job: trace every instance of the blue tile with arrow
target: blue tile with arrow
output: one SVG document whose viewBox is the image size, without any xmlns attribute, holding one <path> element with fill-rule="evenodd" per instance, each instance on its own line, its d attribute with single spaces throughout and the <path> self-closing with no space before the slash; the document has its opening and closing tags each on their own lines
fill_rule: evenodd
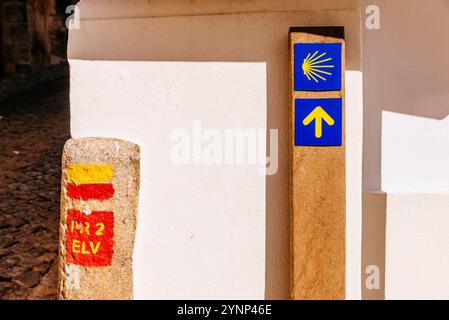
<svg viewBox="0 0 449 320">
<path fill-rule="evenodd" d="M 329 98 L 325 99 L 295 99 L 295 146 L 342 146 L 342 132 L 343 128 L 342 123 L 343 119 L 342 110 L 342 99 Z"/>
</svg>

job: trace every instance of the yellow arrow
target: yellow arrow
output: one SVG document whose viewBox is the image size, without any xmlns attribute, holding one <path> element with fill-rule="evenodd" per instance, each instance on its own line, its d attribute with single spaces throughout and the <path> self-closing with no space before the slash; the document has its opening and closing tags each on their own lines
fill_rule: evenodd
<svg viewBox="0 0 449 320">
<path fill-rule="evenodd" d="M 334 119 L 320 106 L 318 106 L 304 119 L 303 123 L 306 127 L 307 126 L 314 120 L 315 120 L 315 137 L 317 138 L 321 138 L 322 136 L 322 121 L 324 120 L 328 125 L 333 126 L 335 123 Z"/>
</svg>

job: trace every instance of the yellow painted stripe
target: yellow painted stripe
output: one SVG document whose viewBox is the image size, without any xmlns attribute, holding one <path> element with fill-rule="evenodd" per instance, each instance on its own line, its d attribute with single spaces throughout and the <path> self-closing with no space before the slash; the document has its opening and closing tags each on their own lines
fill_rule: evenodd
<svg viewBox="0 0 449 320">
<path fill-rule="evenodd" d="M 97 164 L 72 164 L 67 166 L 67 174 L 69 182 L 77 184 L 102 183 L 106 183 L 111 182 L 114 175 L 114 171 L 113 167 L 109 165 Z"/>
</svg>

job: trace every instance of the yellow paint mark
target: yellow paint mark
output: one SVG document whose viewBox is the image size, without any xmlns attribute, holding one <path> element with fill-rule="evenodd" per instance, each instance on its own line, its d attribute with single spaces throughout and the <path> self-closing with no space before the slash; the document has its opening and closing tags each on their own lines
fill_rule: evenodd
<svg viewBox="0 0 449 320">
<path fill-rule="evenodd" d="M 82 245 L 82 247 L 81 254 L 88 255 L 92 254 L 91 253 L 91 252 L 86 250 L 86 244 L 83 240 Z"/>
<path fill-rule="evenodd" d="M 101 236 L 103 235 L 103 231 L 105 227 L 104 223 L 98 223 L 97 222 L 96 227 L 98 227 L 98 229 L 95 233 L 96 236 Z"/>
<path fill-rule="evenodd" d="M 106 183 L 111 182 L 114 175 L 114 171 L 113 167 L 109 165 L 97 164 L 72 164 L 67 166 L 67 174 L 69 182 L 77 184 L 102 183 Z"/>
<path fill-rule="evenodd" d="M 81 234 L 83 234 L 83 230 L 87 235 L 90 235 L 90 223 L 86 221 L 84 226 L 85 227 L 81 229 Z"/>
<path fill-rule="evenodd" d="M 80 249 L 81 245 L 81 244 L 80 240 L 73 240 L 72 245 L 72 252 L 75 253 L 81 253 Z"/>
<path fill-rule="evenodd" d="M 323 58 L 327 54 L 326 52 L 316 57 L 314 57 L 318 54 L 318 50 L 310 57 L 310 52 L 304 60 L 302 67 L 304 74 L 310 82 L 312 79 L 317 83 L 319 82 L 318 78 L 324 81 L 328 80 L 322 75 L 332 76 L 332 73 L 322 70 L 323 69 L 329 69 L 334 68 L 334 65 L 324 65 L 325 62 L 332 61 L 332 58 L 327 58 L 320 60 L 319 59 Z"/>
<path fill-rule="evenodd" d="M 306 127 L 307 126 L 313 122 L 315 119 L 315 137 L 317 138 L 321 138 L 323 134 L 322 131 L 322 125 L 323 119 L 328 125 L 333 126 L 335 123 L 334 119 L 320 106 L 318 106 L 304 119 L 303 123 Z"/>
<path fill-rule="evenodd" d="M 93 242 L 90 242 L 90 246 L 93 254 L 97 254 L 98 251 L 100 247 L 101 243 L 102 242 L 96 242 L 98 243 L 94 246 Z"/>
</svg>

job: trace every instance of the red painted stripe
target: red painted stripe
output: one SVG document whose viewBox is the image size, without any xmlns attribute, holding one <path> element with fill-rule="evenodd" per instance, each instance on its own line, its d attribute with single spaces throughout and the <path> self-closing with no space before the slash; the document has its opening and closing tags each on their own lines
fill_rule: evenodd
<svg viewBox="0 0 449 320">
<path fill-rule="evenodd" d="M 78 185 L 70 183 L 67 186 L 67 195 L 71 198 L 77 200 L 81 200 L 85 201 L 90 200 L 108 200 L 114 196 L 114 189 L 112 184 L 82 184 Z"/>
</svg>

